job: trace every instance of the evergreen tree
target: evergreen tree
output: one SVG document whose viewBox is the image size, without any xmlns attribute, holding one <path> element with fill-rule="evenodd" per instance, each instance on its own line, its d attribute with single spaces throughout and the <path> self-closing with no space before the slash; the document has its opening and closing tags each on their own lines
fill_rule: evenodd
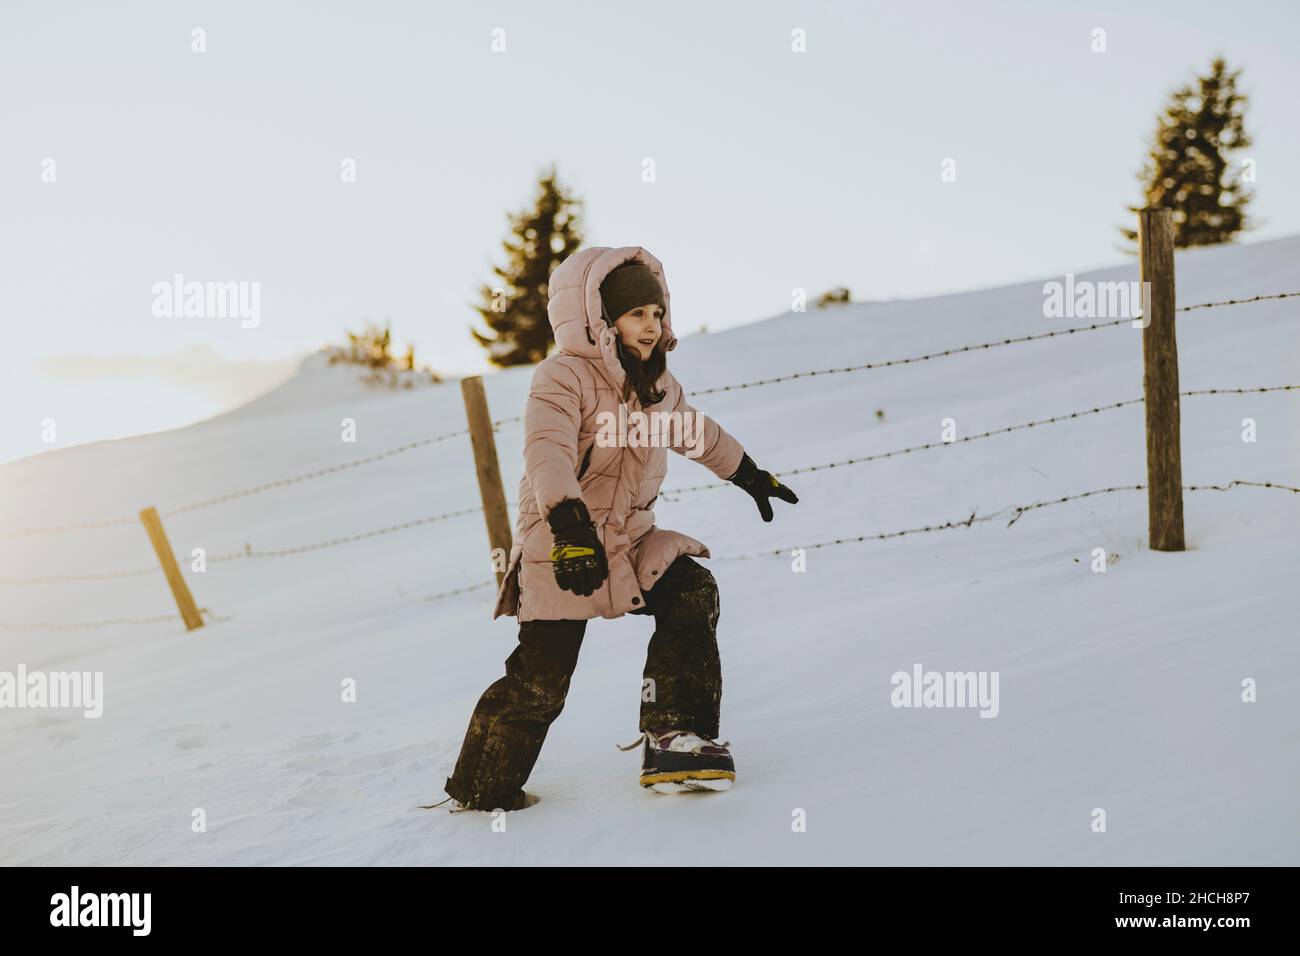
<svg viewBox="0 0 1300 956">
<path fill-rule="evenodd" d="M 559 264 L 582 245 L 580 214 L 581 201 L 568 196 L 556 181 L 556 173 L 553 166 L 539 181 L 537 198 L 533 209 L 511 216 L 511 234 L 503 243 L 507 261 L 505 265 L 492 267 L 499 282 L 479 287 L 482 304 L 475 307 L 493 334 L 485 335 L 471 327 L 471 334 L 485 349 L 492 365 L 503 367 L 537 363 L 546 357 L 554 340 L 547 313 L 547 289 L 550 275 Z"/>
<path fill-rule="evenodd" d="M 1215 58 L 1208 74 L 1174 91 L 1158 121 L 1155 137 L 1139 176 L 1148 208 L 1173 208 L 1176 247 L 1202 246 L 1228 242 L 1247 226 L 1246 207 L 1253 195 L 1224 154 L 1252 144 L 1243 127 L 1247 95 L 1238 92 L 1236 84 L 1241 71 L 1229 71 L 1223 59 Z M 1120 230 L 1133 243 L 1138 238 L 1135 229 Z M 1129 212 L 1138 213 L 1138 207 L 1129 207 Z"/>
</svg>

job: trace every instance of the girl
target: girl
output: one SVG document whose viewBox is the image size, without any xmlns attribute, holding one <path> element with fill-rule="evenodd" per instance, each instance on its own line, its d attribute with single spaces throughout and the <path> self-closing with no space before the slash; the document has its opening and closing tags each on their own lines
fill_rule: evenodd
<svg viewBox="0 0 1300 956">
<path fill-rule="evenodd" d="M 638 737 L 624 751 L 644 742 L 641 784 L 658 792 L 728 788 L 734 779 L 733 761 L 725 743 L 717 743 L 722 680 L 716 638 L 720 599 L 712 574 L 689 556 L 710 557 L 705 544 L 684 534 L 655 527 L 653 505 L 667 469 L 667 447 L 696 459 L 720 478 L 732 481 L 754 498 L 764 522 L 773 520 L 770 496 L 794 504 L 797 495 L 755 464 L 731 435 L 687 404 L 682 388 L 666 366 L 666 354 L 679 344 L 672 332 L 668 293 L 660 262 L 641 247 L 591 247 L 575 252 L 556 269 L 549 282 L 548 314 L 558 348 L 535 368 L 524 417 L 525 443 L 515 540 L 492 618 L 516 614 L 520 623 L 518 644 L 505 663 L 507 673 L 484 692 L 474 710 L 454 771 L 443 787 L 457 809 L 517 810 L 536 801 L 521 789 L 537 759 L 548 728 L 561 712 L 588 620 L 641 613 L 656 618 L 646 660 Z M 672 419 L 689 425 L 657 431 L 652 441 L 624 428 L 610 441 L 610 425 L 658 411 L 676 413 Z"/>
</svg>

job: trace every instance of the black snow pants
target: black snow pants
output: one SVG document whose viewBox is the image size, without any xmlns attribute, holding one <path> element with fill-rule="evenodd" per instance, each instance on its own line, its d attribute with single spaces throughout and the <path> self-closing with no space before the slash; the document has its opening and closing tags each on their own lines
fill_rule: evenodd
<svg viewBox="0 0 1300 956">
<path fill-rule="evenodd" d="M 584 620 L 535 620 L 521 623 L 517 645 L 505 662 L 506 673 L 483 692 L 471 717 L 453 774 L 445 781 L 444 792 L 470 808 L 514 810 L 524 807 L 523 785 L 533 769 L 550 725 L 561 713 L 588 622 Z M 640 730 L 662 727 L 686 728 L 708 739 L 719 736 L 721 668 L 716 636 L 720 608 L 718 590 L 712 573 L 688 556 L 679 556 L 645 595 L 645 606 L 629 613 L 653 614 L 656 624 L 648 646 L 640 708 Z"/>
</svg>

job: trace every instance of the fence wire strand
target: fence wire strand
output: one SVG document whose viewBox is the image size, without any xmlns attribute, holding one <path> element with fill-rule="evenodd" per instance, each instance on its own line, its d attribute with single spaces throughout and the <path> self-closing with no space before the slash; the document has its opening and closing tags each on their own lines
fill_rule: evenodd
<svg viewBox="0 0 1300 956">
<path fill-rule="evenodd" d="M 247 544 L 243 550 L 206 557 L 206 563 L 218 563 L 251 558 L 279 557 L 319 550 L 369 538 L 392 533 L 482 511 L 481 505 L 413 520 L 399 524 L 316 543 L 281 549 L 256 550 Z M 105 572 L 94 574 L 59 575 L 32 577 L 0 578 L 0 584 L 24 585 L 113 579 L 162 573 L 161 564 L 148 567 Z"/>
<path fill-rule="evenodd" d="M 813 370 L 688 392 L 696 396 L 774 384 L 800 378 L 845 373 L 919 363 L 944 357 L 1114 327 L 1134 320 L 1128 317 L 1111 321 L 947 349 L 922 355 L 843 367 Z M 161 513 L 163 518 L 188 513 L 369 464 L 412 450 L 470 434 L 467 428 L 406 443 L 376 454 L 179 506 Z M 785 476 L 863 463 L 1066 421 L 1142 403 L 1142 397 L 966 436 L 950 442 L 938 441 L 850 459 L 773 473 Z M 482 507 L 473 507 L 311 544 L 281 549 L 255 550 L 248 544 L 244 550 L 210 557 L 206 560 L 216 563 L 246 559 L 281 557 L 325 549 L 482 511 Z M 984 516 L 972 511 L 967 517 L 919 527 L 831 540 L 800 547 L 803 551 L 973 526 L 1006 517 L 1008 508 Z M 0 630 L 28 630 L 72 631 L 117 626 L 139 626 L 183 620 L 179 614 L 59 624 L 42 622 L 19 624 L 0 622 Z M 142 576 L 161 572 L 159 566 L 98 573 L 0 579 L 1 584 L 27 584 L 105 580 Z M 139 517 L 132 515 L 57 526 L 17 529 L 0 532 L 1 538 L 92 530 L 135 524 Z M 1144 484 L 1104 488 L 1012 507 L 1008 529 L 1027 512 L 1099 495 L 1147 489 Z M 1299 291 L 1201 303 L 1177 308 L 1177 313 L 1298 297 Z M 1234 480 L 1224 484 L 1184 485 L 1183 491 L 1227 491 L 1244 485 L 1300 493 L 1300 488 L 1273 482 Z M 1296 390 L 1298 385 L 1263 387 L 1202 389 L 1179 393 L 1184 397 L 1217 394 L 1250 394 Z M 436 601 L 495 585 L 492 579 L 426 597 L 422 601 Z M 716 560 L 740 560 L 783 555 L 788 549 L 776 549 L 744 555 L 722 556 Z M 664 497 L 728 485 L 724 481 L 663 491 Z M 492 421 L 493 430 L 523 420 L 523 415 Z M 201 607 L 203 618 L 214 623 L 231 620 Z"/>
<path fill-rule="evenodd" d="M 845 373 L 918 363 L 948 356 L 1113 327 L 1133 321 L 1133 316 L 1112 321 L 958 347 L 912 357 L 834 368 L 803 371 L 765 379 L 691 391 L 686 394 L 692 397 L 774 384 L 801 378 Z M 467 428 L 407 443 L 374 455 L 180 506 L 160 513 L 163 518 L 202 509 L 372 463 L 408 451 L 441 442 L 450 438 L 470 434 Z M 0 531 L 0 538 L 73 532 L 123 526 L 136 522 L 139 516 L 131 515 L 62 525 Z M 1177 308 L 1175 312 L 1183 312 L 1297 297 L 1300 292 L 1287 292 L 1202 303 Z M 493 431 L 499 430 L 500 426 L 522 421 L 522 415 L 493 421 Z"/>
<path fill-rule="evenodd" d="M 1021 430 L 1079 419 L 1091 415 L 1143 403 L 1145 398 L 1140 397 L 1075 412 L 1027 422 L 966 436 L 947 442 L 941 440 L 839 461 L 770 472 L 779 477 L 783 477 L 876 461 L 914 452 L 942 447 L 947 447 Z M 1202 389 L 1180 392 L 1181 397 L 1225 394 L 1253 394 L 1300 390 L 1300 384 L 1267 387 L 1225 388 Z M 662 490 L 662 497 L 671 501 L 675 495 L 732 486 L 728 481 L 715 481 L 692 486 Z"/>
<path fill-rule="evenodd" d="M 1006 525 L 1009 529 L 1027 512 L 1090 497 L 1124 491 L 1146 490 L 1147 485 L 1135 484 L 1093 490 L 1004 509 L 982 516 L 973 511 L 966 518 L 897 531 L 863 535 L 798 546 L 800 550 L 806 551 L 873 540 L 880 540 L 960 528 L 1002 519 L 1010 509 L 1012 516 Z M 121 618 L 69 624 L 41 623 L 16 624 L 0 622 L 0 630 L 51 630 L 62 631 L 98 628 L 110 626 L 141 625 L 181 620 L 180 615 L 161 615 L 149 618 Z M 1243 486 L 1282 490 L 1300 495 L 1300 488 L 1271 481 L 1233 480 L 1225 484 L 1196 484 L 1183 486 L 1183 491 L 1226 491 Z M 422 598 L 423 602 L 433 602 L 496 585 L 494 578 L 485 581 Z M 795 548 L 780 548 L 741 555 L 719 556 L 714 560 L 727 561 L 747 560 L 784 555 Z M 232 618 L 213 615 L 207 607 L 199 610 L 211 622 L 228 622 Z M 412 526 L 408 523 L 397 528 Z"/>
<path fill-rule="evenodd" d="M 177 614 L 135 618 L 117 618 L 86 622 L 62 623 L 33 622 L 19 624 L 0 622 L 0 630 L 19 631 L 35 631 L 39 630 L 68 631 L 95 629 L 116 626 L 142 626 L 167 622 L 183 622 L 183 618 Z M 198 608 L 206 623 L 221 623 L 233 620 L 231 616 L 216 615 L 208 608 Z"/>
<path fill-rule="evenodd" d="M 485 581 L 433 595 L 424 597 L 420 599 L 423 602 L 430 602 L 439 601 L 453 596 L 478 590 L 487 587 L 496 587 L 497 583 L 494 578 Z"/>
<path fill-rule="evenodd" d="M 785 375 L 688 392 L 691 397 L 779 383 L 812 376 L 840 374 L 919 363 L 948 356 L 1109 328 L 1135 321 L 1136 317 L 1130 316 L 1106 322 L 958 347 L 911 357 L 833 368 L 797 372 Z M 1182 312 L 1300 296 L 1300 291 L 1263 295 L 1242 299 L 1234 299 L 1203 303 L 1177 308 L 1175 312 Z"/>
<path fill-rule="evenodd" d="M 143 576 L 162 573 L 161 564 L 146 567 L 95 573 L 0 578 L 0 584 L 22 585 L 94 581 L 99 581 Z"/>
<path fill-rule="evenodd" d="M 298 475 L 265 483 L 259 485 L 179 506 L 160 513 L 160 517 L 165 518 L 206 508 L 280 488 L 304 482 L 372 463 L 409 451 L 439 443 L 455 437 L 470 435 L 467 428 L 406 443 L 373 455 L 318 469 Z M 128 525 L 140 522 L 137 514 L 109 519 L 87 521 L 65 525 L 16 529 L 0 532 L 0 538 L 63 533 Z M 493 421 L 494 432 L 502 425 L 520 421 L 521 417 Z"/>
<path fill-rule="evenodd" d="M 1289 292 L 1285 293 L 1263 294 L 1241 299 L 1231 299 L 1202 303 L 1176 308 L 1175 312 L 1185 312 L 1211 308 L 1252 303 L 1261 301 L 1286 299 L 1300 296 L 1300 292 Z"/>
<path fill-rule="evenodd" d="M 315 551 L 402 531 L 481 511 L 482 507 L 474 507 L 413 520 L 390 526 L 315 543 L 287 548 L 259 550 L 246 546 L 245 550 L 209 557 L 207 563 L 217 563 L 242 559 L 282 557 Z"/>
<path fill-rule="evenodd" d="M 1125 486 L 1114 486 L 1002 509 L 993 513 L 981 516 L 974 511 L 966 518 L 952 520 L 941 523 L 896 531 L 862 535 L 806 545 L 799 545 L 745 554 L 720 556 L 715 559 L 720 561 L 747 560 L 766 557 L 783 556 L 796 549 L 804 551 L 849 544 L 969 527 L 975 524 L 999 520 L 1011 512 L 1012 516 L 1007 524 L 1008 528 L 1015 524 L 1023 514 L 1035 510 L 1095 496 L 1126 491 L 1138 491 L 1147 489 L 1145 483 Z M 1282 490 L 1300 494 L 1300 488 L 1273 482 L 1234 480 L 1222 485 L 1207 484 L 1182 486 L 1184 491 L 1226 491 L 1238 486 L 1248 486 Z"/>
<path fill-rule="evenodd" d="M 1014 344 L 1097 330 L 1131 322 L 1133 318 L 1123 318 L 1117 320 L 1049 332 L 1010 338 L 1004 340 L 968 345 L 910 357 L 847 366 L 797 372 L 780 376 L 692 391 L 686 394 L 692 397 L 749 388 L 754 388 L 809 377 L 841 374 L 920 363 L 948 356 L 977 351 Z"/>
<path fill-rule="evenodd" d="M 960 444 L 1021 430 L 1074 420 L 1091 415 L 1142 403 L 1144 398 L 1136 398 L 1088 409 L 1005 427 L 962 437 L 951 442 L 937 441 L 844 460 L 773 472 L 775 476 L 783 477 L 862 464 L 920 451 Z M 207 557 L 208 563 L 219 563 L 245 559 L 281 557 L 329 548 L 483 511 L 481 505 L 467 508 L 315 543 L 287 548 L 258 550 L 247 544 L 243 550 Z M 25 585 L 107 580 L 157 574 L 162 570 L 159 564 L 147 567 L 86 574 L 0 578 L 0 584 Z M 1300 383 L 1277 386 L 1199 389 L 1180 392 L 1181 397 L 1229 394 L 1256 394 L 1300 390 Z M 661 491 L 661 498 L 672 502 L 676 495 L 731 486 L 729 482 L 719 481 Z M 910 529 L 887 536 L 897 536 L 927 529 Z M 962 525 L 958 523 L 939 526 L 940 530 Z"/>
</svg>

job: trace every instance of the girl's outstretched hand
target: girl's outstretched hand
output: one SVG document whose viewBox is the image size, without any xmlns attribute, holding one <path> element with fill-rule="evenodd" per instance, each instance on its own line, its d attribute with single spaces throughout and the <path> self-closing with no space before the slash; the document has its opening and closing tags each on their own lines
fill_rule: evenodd
<svg viewBox="0 0 1300 956">
<path fill-rule="evenodd" d="M 753 497 L 764 522 L 772 522 L 774 513 L 768 499 L 774 497 L 792 504 L 798 503 L 798 498 L 791 489 L 783 485 L 769 472 L 759 469 L 747 453 L 743 457 L 739 469 L 729 480 Z"/>
<path fill-rule="evenodd" d="M 553 534 L 554 541 L 551 553 L 554 574 L 559 587 L 583 597 L 590 596 L 602 585 L 609 573 L 606 555 L 584 502 L 580 499 L 566 499 L 553 508 L 547 519 Z"/>
</svg>

